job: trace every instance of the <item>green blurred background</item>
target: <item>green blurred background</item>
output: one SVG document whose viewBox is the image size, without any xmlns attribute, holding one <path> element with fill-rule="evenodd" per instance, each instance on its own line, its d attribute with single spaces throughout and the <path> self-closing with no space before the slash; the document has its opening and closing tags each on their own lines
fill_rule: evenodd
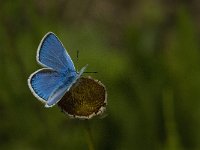
<svg viewBox="0 0 200 150">
<path fill-rule="evenodd" d="M 54 32 L 61 40 L 79 69 L 86 64 L 90 64 L 87 71 L 97 71 L 99 74 L 90 74 L 95 78 L 103 82 L 107 86 L 108 96 L 107 118 L 101 119 L 97 118 L 89 121 L 95 149 L 102 150 L 130 150 L 134 149 L 143 150 L 165 150 L 200 149 L 200 47 L 199 43 L 200 37 L 200 2 L 196 0 L 192 1 L 152 0 L 143 0 L 139 1 L 133 0 L 64 0 L 51 1 L 39 0 L 0 1 L 0 122 L 0 149 L 17 150 L 49 149 L 88 150 L 87 139 L 84 130 L 83 121 L 68 119 L 56 106 L 50 109 L 45 109 L 43 104 L 32 95 L 27 85 L 27 79 L 31 73 L 40 68 L 35 59 L 37 48 L 42 37 L 49 31 Z M 77 49 L 80 53 L 78 64 L 75 60 Z"/>
</svg>

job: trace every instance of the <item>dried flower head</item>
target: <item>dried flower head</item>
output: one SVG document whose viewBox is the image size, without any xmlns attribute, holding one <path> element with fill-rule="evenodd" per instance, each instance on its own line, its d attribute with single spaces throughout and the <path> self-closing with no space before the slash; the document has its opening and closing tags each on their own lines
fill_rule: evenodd
<svg viewBox="0 0 200 150">
<path fill-rule="evenodd" d="M 90 119 L 95 116 L 100 115 L 103 113 L 106 108 L 107 102 L 107 94 L 105 86 L 99 81 L 95 80 L 90 77 L 82 77 L 77 80 L 77 81 L 64 96 L 58 103 L 58 105 L 61 109 L 61 110 L 72 118 L 86 119 Z"/>
</svg>

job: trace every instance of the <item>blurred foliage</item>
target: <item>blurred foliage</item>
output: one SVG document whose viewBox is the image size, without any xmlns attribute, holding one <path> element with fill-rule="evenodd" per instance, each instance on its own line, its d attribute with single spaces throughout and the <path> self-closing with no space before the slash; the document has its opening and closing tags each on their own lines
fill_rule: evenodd
<svg viewBox="0 0 200 150">
<path fill-rule="evenodd" d="M 0 129 L 0 149 L 31 149 L 88 149 L 84 129 L 83 121 L 68 119 L 56 106 L 47 110 L 31 93 L 27 85 L 27 79 L 32 72 L 40 68 L 35 59 L 36 51 L 42 37 L 49 31 L 56 33 L 63 43 L 79 69 L 86 64 L 89 64 L 88 71 L 96 71 L 99 73 L 90 75 L 99 80 L 106 85 L 108 92 L 108 98 L 107 117 L 103 119 L 98 118 L 90 120 L 91 131 L 96 149 L 120 150 L 137 149 L 165 149 L 175 150 L 186 149 L 200 149 L 200 102 L 200 47 L 199 43 L 200 7 L 199 1 L 163 1 L 153 0 L 149 1 L 119 0 L 102 1 L 93 0 L 77 1 L 67 0 L 47 1 L 43 0 L 37 1 L 9 0 L 0 2 L 0 66 L 1 70 L 0 77 L 0 114 L 1 118 Z M 76 50 L 80 51 L 79 62 L 76 62 Z"/>
</svg>

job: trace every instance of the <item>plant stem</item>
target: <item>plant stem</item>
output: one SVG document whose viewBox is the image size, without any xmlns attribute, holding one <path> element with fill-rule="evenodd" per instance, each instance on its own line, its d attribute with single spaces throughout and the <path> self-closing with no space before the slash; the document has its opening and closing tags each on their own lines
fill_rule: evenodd
<svg viewBox="0 0 200 150">
<path fill-rule="evenodd" d="M 175 120 L 174 103 L 174 97 L 172 89 L 167 89 L 163 90 L 163 111 L 165 123 L 165 125 L 167 137 L 166 149 L 176 150 L 180 149 L 179 136 L 177 132 L 176 122 Z"/>
<path fill-rule="evenodd" d="M 84 127 L 86 139 L 88 147 L 89 150 L 95 150 L 93 142 L 93 140 L 91 132 L 90 125 L 88 120 L 85 120 L 85 125 L 84 123 L 85 126 Z"/>
</svg>

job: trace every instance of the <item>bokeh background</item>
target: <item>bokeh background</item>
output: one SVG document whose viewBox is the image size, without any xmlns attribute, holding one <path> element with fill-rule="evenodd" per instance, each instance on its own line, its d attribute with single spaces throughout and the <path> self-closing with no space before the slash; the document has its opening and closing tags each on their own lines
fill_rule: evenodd
<svg viewBox="0 0 200 150">
<path fill-rule="evenodd" d="M 54 32 L 62 41 L 74 61 L 76 67 L 80 69 L 84 64 L 89 64 L 88 71 L 97 71 L 97 74 L 90 75 L 106 84 L 108 94 L 108 106 L 105 118 L 96 118 L 89 121 L 95 149 L 116 150 L 175 150 L 200 149 L 200 41 L 200 2 L 196 0 L 191 1 L 165 0 L 143 0 L 139 1 L 133 0 L 59 0 L 55 1 L 37 0 L 9 0 L 0 2 L 0 119 L 0 149 L 17 150 L 51 149 L 88 150 L 87 139 L 82 121 L 69 119 L 61 112 L 57 106 L 48 109 L 32 95 L 27 85 L 27 79 L 31 73 L 40 68 L 35 59 L 37 48 L 43 36 L 49 31 Z M 79 61 L 76 63 L 76 53 L 79 49 Z"/>
</svg>

